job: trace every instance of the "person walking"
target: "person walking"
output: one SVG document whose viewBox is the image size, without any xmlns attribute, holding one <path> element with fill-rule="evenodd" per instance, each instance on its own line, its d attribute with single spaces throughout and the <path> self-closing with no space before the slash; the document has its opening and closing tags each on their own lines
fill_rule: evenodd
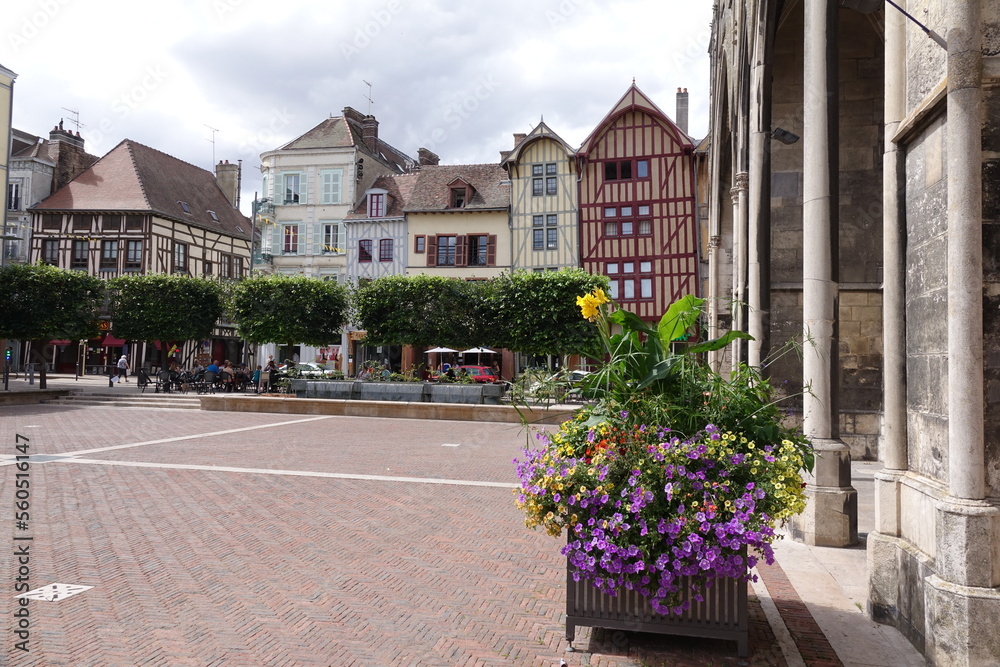
<svg viewBox="0 0 1000 667">
<path fill-rule="evenodd" d="M 122 354 L 117 363 L 117 374 L 120 381 L 125 380 L 123 381 L 128 382 L 127 375 L 130 367 L 127 359 L 127 355 Z"/>
</svg>

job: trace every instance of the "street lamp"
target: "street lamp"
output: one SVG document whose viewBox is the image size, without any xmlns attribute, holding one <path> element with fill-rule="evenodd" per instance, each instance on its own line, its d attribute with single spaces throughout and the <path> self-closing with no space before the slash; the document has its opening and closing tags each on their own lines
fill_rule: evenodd
<svg viewBox="0 0 1000 667">
<path fill-rule="evenodd" d="M 871 14 L 879 10 L 883 6 L 883 0 L 840 0 L 840 7 L 849 8 L 864 14 Z M 884 0 L 885 2 L 894 7 L 919 27 L 931 39 L 947 51 L 947 41 L 937 33 L 923 24 L 897 4 L 892 0 Z M 961 2 L 965 0 L 952 0 Z"/>
</svg>

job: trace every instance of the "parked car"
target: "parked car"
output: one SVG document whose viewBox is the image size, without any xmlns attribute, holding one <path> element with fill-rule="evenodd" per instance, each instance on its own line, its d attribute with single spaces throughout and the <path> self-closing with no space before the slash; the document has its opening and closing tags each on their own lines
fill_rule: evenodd
<svg viewBox="0 0 1000 667">
<path fill-rule="evenodd" d="M 464 373 L 477 382 L 486 383 L 498 382 L 499 378 L 490 367 L 482 366 L 467 366 L 463 365 L 455 368 L 456 373 L 460 372 Z"/>
<path fill-rule="evenodd" d="M 292 365 L 302 377 L 323 377 L 328 371 L 318 364 L 313 362 L 300 362 Z M 285 374 L 288 372 L 289 366 L 284 364 L 277 367 L 280 373 Z"/>
</svg>

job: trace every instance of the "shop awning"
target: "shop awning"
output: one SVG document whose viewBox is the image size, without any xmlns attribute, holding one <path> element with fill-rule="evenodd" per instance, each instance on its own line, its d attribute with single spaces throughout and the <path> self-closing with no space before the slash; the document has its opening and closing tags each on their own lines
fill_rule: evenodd
<svg viewBox="0 0 1000 667">
<path fill-rule="evenodd" d="M 68 345 L 72 344 L 71 341 L 67 340 L 51 340 L 50 343 L 52 345 Z"/>
<path fill-rule="evenodd" d="M 124 345 L 126 341 L 122 339 L 119 339 L 109 334 L 105 336 L 102 345 L 106 347 L 120 347 Z"/>
</svg>

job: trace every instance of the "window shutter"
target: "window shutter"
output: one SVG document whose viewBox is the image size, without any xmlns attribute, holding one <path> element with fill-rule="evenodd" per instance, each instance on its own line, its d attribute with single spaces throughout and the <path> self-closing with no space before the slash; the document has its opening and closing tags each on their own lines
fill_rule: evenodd
<svg viewBox="0 0 1000 667">
<path fill-rule="evenodd" d="M 331 173 L 332 184 L 331 182 L 331 191 L 332 203 L 337 204 L 341 203 L 342 171 L 340 170 L 336 170 Z"/>
<path fill-rule="evenodd" d="M 313 233 L 311 241 L 311 255 L 321 255 L 323 249 L 324 223 L 321 222 L 312 224 Z"/>
<path fill-rule="evenodd" d="M 308 178 L 306 173 L 302 172 L 300 175 L 299 188 L 299 204 L 308 204 L 308 199 L 307 194 L 308 190 L 307 186 L 308 182 Z"/>
<path fill-rule="evenodd" d="M 336 249 L 337 254 L 346 254 L 347 241 L 346 236 L 346 225 L 343 220 L 337 224 L 337 251 Z"/>
<path fill-rule="evenodd" d="M 467 235 L 460 235 L 456 237 L 455 266 L 467 266 Z"/>
<path fill-rule="evenodd" d="M 488 241 L 486 262 L 487 266 L 495 266 L 496 262 L 496 248 L 497 236 L 493 234 L 488 236 Z"/>
<path fill-rule="evenodd" d="M 428 235 L 426 238 L 426 266 L 431 267 L 436 266 L 437 250 L 437 237 L 434 235 Z"/>
<path fill-rule="evenodd" d="M 283 242 L 283 224 L 275 224 L 273 227 L 273 232 L 271 248 L 272 254 L 277 255 L 282 254 Z"/>
</svg>

